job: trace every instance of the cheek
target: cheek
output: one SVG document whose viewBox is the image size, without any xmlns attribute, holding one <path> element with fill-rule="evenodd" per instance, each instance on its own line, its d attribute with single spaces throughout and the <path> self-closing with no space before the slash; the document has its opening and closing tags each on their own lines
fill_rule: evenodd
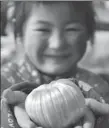
<svg viewBox="0 0 109 128">
<path fill-rule="evenodd" d="M 77 41 L 78 43 L 78 51 L 80 52 L 81 56 L 83 56 L 86 50 L 87 43 L 88 39 L 88 36 L 85 32 L 80 35 L 79 36 Z"/>
<path fill-rule="evenodd" d="M 85 33 L 87 32 L 73 32 L 66 34 L 66 37 L 65 35 L 67 42 L 71 45 L 72 45 L 76 43 L 82 42 L 86 42 L 88 38 L 87 34 Z"/>
<path fill-rule="evenodd" d="M 75 52 L 77 53 L 75 54 L 78 54 L 83 55 L 86 49 L 86 43 L 88 39 L 88 37 L 86 33 L 87 32 L 80 32 L 78 33 L 73 33 L 68 36 L 67 37 L 67 41 L 70 45 L 72 47 L 72 51 Z"/>
<path fill-rule="evenodd" d="M 24 42 L 25 42 L 25 46 L 24 44 L 26 54 L 28 54 L 31 58 L 36 59 L 36 58 L 40 58 L 41 54 L 43 53 L 46 46 L 46 42 L 38 36 L 36 34 L 32 34 L 31 32 L 31 35 L 27 35 Z"/>
</svg>

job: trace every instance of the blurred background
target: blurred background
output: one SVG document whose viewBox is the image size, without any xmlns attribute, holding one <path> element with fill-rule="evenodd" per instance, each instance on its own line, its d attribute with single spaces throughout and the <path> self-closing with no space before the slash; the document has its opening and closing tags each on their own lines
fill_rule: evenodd
<svg viewBox="0 0 109 128">
<path fill-rule="evenodd" d="M 92 46 L 90 42 L 88 42 L 88 44 L 87 51 L 85 55 L 80 64 L 80 66 L 81 66 L 95 73 L 101 74 L 105 74 L 109 75 L 109 1 L 95 1 L 94 3 L 93 1 L 94 9 L 96 14 L 95 18 L 96 22 L 96 29 L 94 43 Z"/>
<path fill-rule="evenodd" d="M 100 74 L 109 75 L 109 1 L 100 1 L 102 2 L 97 1 L 93 3 L 96 14 L 95 18 L 97 26 L 96 25 L 96 29 L 94 42 L 93 46 L 89 41 L 87 47 L 87 51 L 83 59 L 80 61 L 79 66 L 89 70 L 95 73 Z M 13 13 L 15 9 L 15 5 L 13 1 L 2 1 L 1 4 L 0 8 L 1 10 L 0 32 L 1 40 L 1 66 L 3 66 L 8 62 L 12 60 L 13 61 L 20 61 L 19 58 L 19 57 L 23 55 L 17 55 L 18 47 L 16 47 L 14 38 L 13 29 L 14 21 L 13 17 L 14 13 Z M 22 51 L 22 48 L 19 49 Z"/>
</svg>

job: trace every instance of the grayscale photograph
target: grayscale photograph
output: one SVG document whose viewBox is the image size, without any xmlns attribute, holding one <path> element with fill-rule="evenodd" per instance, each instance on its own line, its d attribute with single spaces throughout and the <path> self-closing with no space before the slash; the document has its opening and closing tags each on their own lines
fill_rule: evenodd
<svg viewBox="0 0 109 128">
<path fill-rule="evenodd" d="M 109 128 L 109 1 L 62 1 L 56 0 L 48 1 L 44 0 L 30 1 L 24 1 L 4 0 L 0 2 L 0 28 L 1 50 L 1 82 L 0 86 L 1 92 L 1 105 L 0 109 L 1 113 L 1 128 Z"/>
</svg>

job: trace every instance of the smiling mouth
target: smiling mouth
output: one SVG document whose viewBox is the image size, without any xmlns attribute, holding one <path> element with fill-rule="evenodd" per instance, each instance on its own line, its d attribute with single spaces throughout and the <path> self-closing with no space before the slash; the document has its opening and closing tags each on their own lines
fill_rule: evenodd
<svg viewBox="0 0 109 128">
<path fill-rule="evenodd" d="M 68 58 L 72 56 L 71 54 L 44 54 L 45 57 L 52 58 L 58 58 L 56 59 L 61 58 Z"/>
<path fill-rule="evenodd" d="M 63 60 L 71 57 L 72 55 L 72 50 L 70 49 L 68 49 L 64 51 L 58 50 L 49 50 L 44 52 L 43 55 L 45 58 L 57 60 Z"/>
</svg>

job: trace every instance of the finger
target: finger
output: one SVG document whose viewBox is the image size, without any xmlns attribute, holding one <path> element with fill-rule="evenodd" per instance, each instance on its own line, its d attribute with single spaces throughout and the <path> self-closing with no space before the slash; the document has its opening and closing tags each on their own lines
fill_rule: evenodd
<svg viewBox="0 0 109 128">
<path fill-rule="evenodd" d="M 15 84 L 10 87 L 10 89 L 14 91 L 17 90 L 21 90 L 25 88 L 36 88 L 37 86 L 37 84 L 36 83 L 32 83 L 27 81 L 23 82 L 20 83 L 16 84 Z"/>
<path fill-rule="evenodd" d="M 5 90 L 4 91 L 2 97 L 6 99 L 8 104 L 13 104 L 13 105 L 17 103 L 20 103 L 25 101 L 27 95 L 24 93 L 20 91 L 12 91 L 11 89 L 7 89 Z"/>
<path fill-rule="evenodd" d="M 15 97 L 13 91 L 11 89 L 7 89 L 3 91 L 2 98 L 6 100 L 8 105 L 9 102 L 11 104 L 14 100 L 15 102 Z"/>
<path fill-rule="evenodd" d="M 21 128 L 37 128 L 36 124 L 31 121 L 25 110 L 25 107 L 23 102 L 22 104 L 20 104 L 14 107 L 14 112 L 16 119 L 18 123 Z"/>
<path fill-rule="evenodd" d="M 95 123 L 95 119 L 94 115 L 90 109 L 86 108 L 86 112 L 84 117 L 83 128 L 94 128 Z"/>
<path fill-rule="evenodd" d="M 88 107 L 96 114 L 107 115 L 109 115 L 109 104 L 104 104 L 97 101 L 94 99 L 88 98 L 84 100 L 86 101 L 85 102 Z"/>
</svg>

